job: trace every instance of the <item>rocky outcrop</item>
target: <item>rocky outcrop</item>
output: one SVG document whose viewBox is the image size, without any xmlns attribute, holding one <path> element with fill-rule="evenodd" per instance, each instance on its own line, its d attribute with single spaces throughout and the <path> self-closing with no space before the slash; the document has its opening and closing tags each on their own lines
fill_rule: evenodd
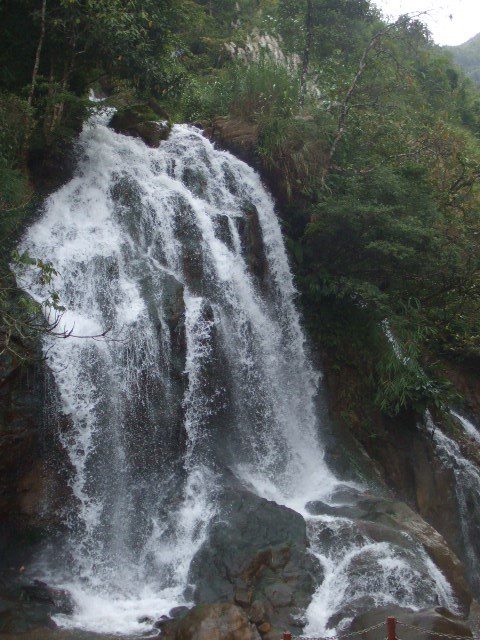
<svg viewBox="0 0 480 640">
<path fill-rule="evenodd" d="M 417 612 L 393 606 L 386 608 L 379 608 L 356 616 L 350 625 L 348 631 L 352 632 L 359 631 L 384 623 L 389 615 L 408 626 L 397 625 L 397 634 L 404 640 L 417 640 L 422 637 L 429 638 L 433 640 L 441 640 L 441 634 L 445 634 L 467 638 L 472 637 L 472 632 L 467 622 L 463 619 L 440 607 L 433 609 Z M 365 632 L 361 636 L 366 640 L 378 640 L 381 634 L 385 635 L 385 627 Z M 425 630 L 429 634 L 424 636 L 420 632 L 408 627 L 415 627 Z"/>
<path fill-rule="evenodd" d="M 118 110 L 112 118 L 110 125 L 116 132 L 129 136 L 140 138 L 150 147 L 158 147 L 161 141 L 166 140 L 170 132 L 171 127 L 168 116 L 161 108 L 147 104 L 137 104 Z"/>
<path fill-rule="evenodd" d="M 45 510 L 48 495 L 55 478 L 49 477 L 45 470 L 45 464 L 48 451 L 44 443 L 48 436 L 44 431 L 45 379 L 48 374 L 41 360 L 33 361 L 29 364 L 17 362 L 5 355 L 0 361 L 0 544 L 3 552 L 0 557 L 0 571 L 4 566 L 21 565 L 27 561 L 29 549 L 56 516 Z"/>
<path fill-rule="evenodd" d="M 224 506 L 217 522 L 213 525 L 209 538 L 195 557 L 190 570 L 190 581 L 196 585 L 194 595 L 195 601 L 201 603 L 227 602 L 235 603 L 246 611 L 250 618 L 266 635 L 274 629 L 290 629 L 298 632 L 302 625 L 301 614 L 309 603 L 314 590 L 314 575 L 321 579 L 321 570 L 307 550 L 308 546 L 305 521 L 296 512 L 261 498 L 243 489 L 233 487 L 223 493 L 221 500 Z"/>
<path fill-rule="evenodd" d="M 250 623 L 246 614 L 241 608 L 232 604 L 214 604 L 212 605 L 202 605 L 194 608 L 184 617 L 177 621 L 165 624 L 162 628 L 162 638 L 167 638 L 173 640 L 260 640 L 260 636 L 255 626 Z"/>
<path fill-rule="evenodd" d="M 460 394 L 464 401 L 465 409 L 478 422 L 480 422 L 480 359 L 465 361 L 461 363 L 448 362 L 444 362 L 439 365 L 439 374 L 450 380 L 454 387 Z"/>
<path fill-rule="evenodd" d="M 262 238 L 262 233 L 259 219 L 258 212 L 254 206 L 246 207 L 244 217 L 238 219 L 237 224 L 242 243 L 242 247 L 246 255 L 249 268 L 252 274 L 262 283 L 264 282 L 268 271 L 268 265 L 265 252 L 265 249 Z"/>
<path fill-rule="evenodd" d="M 222 146 L 226 147 L 238 157 L 247 162 L 251 163 L 253 157 L 257 146 L 259 134 L 259 129 L 258 125 L 238 118 L 228 117 L 218 117 L 213 121 L 211 126 L 205 129 L 205 135 Z"/>
<path fill-rule="evenodd" d="M 415 545 L 421 545 L 449 582 L 462 612 L 467 616 L 473 599 L 466 579 L 463 565 L 440 534 L 405 503 L 371 496 L 362 495 L 350 505 L 334 507 L 318 503 L 309 503 L 308 508 L 314 514 L 323 514 L 351 518 L 356 522 L 358 532 L 377 542 L 388 542 L 412 552 L 413 557 L 416 553 Z"/>
</svg>

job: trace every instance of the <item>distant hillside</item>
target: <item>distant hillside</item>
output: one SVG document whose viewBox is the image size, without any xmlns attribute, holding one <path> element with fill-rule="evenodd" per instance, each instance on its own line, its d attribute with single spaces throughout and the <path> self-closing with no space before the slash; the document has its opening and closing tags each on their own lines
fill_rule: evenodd
<svg viewBox="0 0 480 640">
<path fill-rule="evenodd" d="M 456 62 L 467 74 L 470 77 L 477 82 L 480 83 L 480 33 L 461 45 L 449 48 L 453 55 Z"/>
</svg>

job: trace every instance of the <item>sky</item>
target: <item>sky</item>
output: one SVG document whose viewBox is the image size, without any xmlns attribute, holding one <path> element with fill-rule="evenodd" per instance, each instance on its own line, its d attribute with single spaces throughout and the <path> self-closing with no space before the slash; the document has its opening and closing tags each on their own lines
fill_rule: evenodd
<svg viewBox="0 0 480 640">
<path fill-rule="evenodd" d="M 459 45 L 480 32 L 480 0 L 374 0 L 375 4 L 388 16 L 395 19 L 401 14 L 428 11 L 427 15 L 420 17 L 427 24 L 437 45 Z"/>
</svg>

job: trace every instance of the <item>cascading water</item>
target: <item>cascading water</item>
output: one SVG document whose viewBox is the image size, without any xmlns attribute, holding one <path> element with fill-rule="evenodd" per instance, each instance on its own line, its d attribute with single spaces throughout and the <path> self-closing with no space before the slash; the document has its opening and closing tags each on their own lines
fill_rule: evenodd
<svg viewBox="0 0 480 640">
<path fill-rule="evenodd" d="M 458 516 L 458 528 L 461 533 L 462 547 L 465 557 L 466 572 L 472 585 L 476 592 L 480 592 L 480 573 L 479 569 L 480 547 L 478 536 L 478 523 L 480 519 L 480 470 L 478 466 L 464 455 L 458 443 L 440 430 L 434 423 L 431 415 L 427 411 L 426 420 L 426 426 L 432 434 L 433 440 L 442 465 L 453 473 Z M 480 442 L 480 434 L 474 425 L 467 419 L 453 410 L 452 415 L 459 423 L 467 437 L 476 447 Z"/>
<path fill-rule="evenodd" d="M 216 493 L 226 469 L 262 495 L 294 509 L 306 517 L 313 551 L 326 572 L 308 612 L 310 631 L 325 632 L 329 618 L 346 606 L 353 596 L 368 595 L 376 606 L 396 602 L 419 608 L 437 600 L 453 607 L 451 591 L 429 559 L 410 558 L 392 543 L 380 543 L 356 534 L 353 519 L 310 515 L 304 505 L 318 499 L 334 503 L 339 483 L 327 467 L 319 439 L 315 403 L 317 375 L 309 363 L 294 299 L 295 292 L 274 204 L 253 170 L 229 154 L 217 150 L 195 128 L 177 125 L 159 149 L 151 149 L 138 140 L 115 133 L 107 126 L 111 114 L 106 110 L 87 122 L 78 145 L 78 167 L 74 178 L 47 201 L 42 218 L 30 228 L 21 246 L 33 256 L 50 259 L 59 274 L 52 283 L 66 309 L 61 323 L 75 335 L 65 340 L 46 339 L 44 349 L 55 378 L 60 410 L 71 422 L 58 433 L 67 455 L 73 502 L 64 515 L 69 530 L 63 551 L 45 552 L 37 568 L 51 583 L 70 589 L 77 605 L 73 615 L 56 618 L 62 625 L 103 632 L 133 633 L 149 627 L 142 617 L 157 618 L 175 605 L 184 603 L 190 563 L 208 535 L 208 526 L 217 511 Z M 46 286 L 32 278 L 25 287 L 38 301 L 47 298 Z M 107 329 L 107 339 L 87 339 Z"/>
</svg>

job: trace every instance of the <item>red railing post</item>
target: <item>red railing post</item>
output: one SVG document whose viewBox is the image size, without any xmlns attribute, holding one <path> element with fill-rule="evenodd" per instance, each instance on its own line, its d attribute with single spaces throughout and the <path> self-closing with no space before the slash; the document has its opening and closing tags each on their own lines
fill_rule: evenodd
<svg viewBox="0 0 480 640">
<path fill-rule="evenodd" d="M 388 617 L 386 622 L 387 626 L 387 640 L 396 640 L 396 621 L 395 617 Z"/>
<path fill-rule="evenodd" d="M 283 636 L 283 640 L 292 640 L 292 634 L 289 632 L 284 632 Z"/>
</svg>

